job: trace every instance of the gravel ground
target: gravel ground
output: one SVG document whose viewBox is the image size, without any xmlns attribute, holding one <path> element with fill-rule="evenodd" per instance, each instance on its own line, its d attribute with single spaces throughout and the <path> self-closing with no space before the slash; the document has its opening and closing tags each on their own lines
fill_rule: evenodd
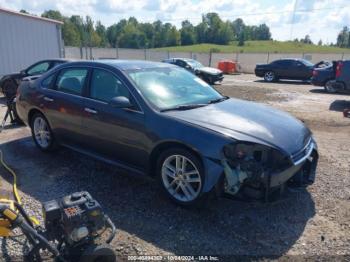
<svg viewBox="0 0 350 262">
<path fill-rule="evenodd" d="M 286 82 L 271 84 L 264 83 L 251 75 L 226 76 L 224 83 L 215 87 L 226 95 L 269 104 L 273 106 L 287 111 L 304 121 L 313 131 L 319 146 L 320 158 L 316 182 L 307 189 L 290 190 L 281 200 L 270 203 L 251 202 L 247 203 L 226 199 L 210 200 L 204 208 L 191 209 L 178 207 L 161 197 L 154 182 L 149 179 L 137 177 L 117 170 L 111 166 L 63 148 L 54 154 L 45 154 L 36 149 L 31 139 L 29 130 L 25 127 L 8 127 L 0 136 L 0 147 L 4 151 L 6 160 L 15 170 L 19 178 L 19 188 L 27 210 L 41 219 L 41 202 L 60 197 L 75 191 L 87 190 L 101 203 L 116 225 L 118 230 L 117 236 L 112 243 L 120 260 L 126 260 L 128 255 L 219 255 L 222 261 L 231 261 L 237 255 L 247 255 L 260 256 L 278 259 L 331 259 L 344 260 L 349 259 L 350 253 L 350 120 L 342 117 L 341 110 L 350 104 L 350 96 L 326 94 L 320 89 L 304 83 L 294 82 Z M 18 258 L 27 249 L 21 236 L 2 240 L 0 244 L 4 258 L 11 256 Z M 0 169 L 1 175 L 7 180 L 4 170 Z M 0 107 L 0 115 L 5 111 L 5 107 Z"/>
</svg>

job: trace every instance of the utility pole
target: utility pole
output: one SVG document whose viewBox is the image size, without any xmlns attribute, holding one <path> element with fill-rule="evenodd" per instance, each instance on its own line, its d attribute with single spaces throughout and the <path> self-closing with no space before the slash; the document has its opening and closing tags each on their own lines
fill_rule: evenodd
<svg viewBox="0 0 350 262">
<path fill-rule="evenodd" d="M 298 0 L 295 0 L 294 4 L 294 8 L 292 12 L 291 27 L 290 36 L 290 40 L 293 41 L 293 31 L 294 29 L 295 15 L 298 3 Z"/>
</svg>

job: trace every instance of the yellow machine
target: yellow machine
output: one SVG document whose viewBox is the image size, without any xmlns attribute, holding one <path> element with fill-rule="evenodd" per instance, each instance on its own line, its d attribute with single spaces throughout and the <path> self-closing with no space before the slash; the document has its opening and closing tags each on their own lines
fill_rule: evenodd
<svg viewBox="0 0 350 262">
<path fill-rule="evenodd" d="M 11 210 L 9 211 L 8 211 L 0 217 L 0 237 L 6 237 L 11 236 L 12 229 L 11 231 L 12 222 L 8 220 L 10 219 L 9 218 L 8 214 L 14 221 L 16 219 L 17 215 L 15 212 L 15 216 L 12 216 L 10 211 L 13 210 L 15 210 L 14 201 L 12 200 L 4 199 L 0 199 L 0 204 L 1 206 L 5 206 L 8 208 L 5 210 Z"/>
<path fill-rule="evenodd" d="M 87 192 L 76 192 L 60 199 L 48 201 L 43 204 L 43 214 L 45 226 L 45 230 L 38 228 L 39 222 L 35 218 L 29 217 L 22 207 L 21 200 L 17 191 L 17 178 L 15 172 L 3 161 L 3 153 L 0 148 L 0 164 L 13 176 L 12 191 L 9 193 L 4 187 L 4 183 L 0 182 L 0 237 L 7 237 L 12 236 L 14 228 L 20 228 L 32 246 L 26 257 L 30 261 L 41 261 L 40 250 L 47 249 L 57 261 L 96 261 L 94 260 L 113 262 L 117 260 L 113 249 L 108 245 L 112 240 L 116 234 L 116 230 L 115 226 L 107 214 L 103 212 L 102 208 L 96 200 Z M 111 228 L 111 232 L 105 244 L 100 244 L 100 241 L 96 241 L 107 228 Z"/>
<path fill-rule="evenodd" d="M 3 182 L 2 184 L 0 180 L 0 206 L 2 206 L 2 214 L 0 214 L 0 237 L 6 237 L 11 236 L 12 228 L 12 224 L 14 220 L 16 220 L 17 216 L 17 212 L 18 212 L 15 206 L 15 201 L 17 201 L 17 203 L 21 204 L 21 200 L 18 194 L 16 185 L 17 183 L 17 178 L 15 173 L 12 169 L 7 166 L 3 159 L 3 154 L 1 150 L 0 151 L 0 161 L 2 165 L 13 177 L 13 200 L 2 187 L 3 187 Z"/>
</svg>

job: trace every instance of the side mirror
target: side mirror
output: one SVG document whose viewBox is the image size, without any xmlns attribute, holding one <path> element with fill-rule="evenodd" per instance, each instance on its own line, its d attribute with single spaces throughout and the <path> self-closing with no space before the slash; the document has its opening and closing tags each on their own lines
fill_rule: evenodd
<svg viewBox="0 0 350 262">
<path fill-rule="evenodd" d="M 26 70 L 21 70 L 20 73 L 22 76 L 26 75 Z"/>
<path fill-rule="evenodd" d="M 129 108 L 133 106 L 128 98 L 123 96 L 119 96 L 111 99 L 109 103 L 112 107 L 117 108 Z"/>
</svg>

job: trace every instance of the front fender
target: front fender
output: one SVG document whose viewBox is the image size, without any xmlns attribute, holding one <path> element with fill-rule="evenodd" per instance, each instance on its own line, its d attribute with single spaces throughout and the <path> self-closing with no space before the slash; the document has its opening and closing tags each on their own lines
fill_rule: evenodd
<svg viewBox="0 0 350 262">
<path fill-rule="evenodd" d="M 215 186 L 223 172 L 223 167 L 221 163 L 222 154 L 222 150 L 224 146 L 235 141 L 234 139 L 223 135 L 217 132 L 186 122 L 179 120 L 175 120 L 171 118 L 167 119 L 162 118 L 163 121 L 152 121 L 152 123 L 157 123 L 157 128 L 153 128 L 151 129 L 160 131 L 155 134 L 155 140 L 151 152 L 162 143 L 174 143 L 181 144 L 197 153 L 200 157 L 204 166 L 205 174 L 203 192 L 208 192 Z"/>
<path fill-rule="evenodd" d="M 224 171 L 224 169 L 220 162 L 214 161 L 213 159 L 205 158 L 203 160 L 204 167 L 206 171 L 205 176 L 205 180 L 203 188 L 203 192 L 208 192 L 212 190 L 218 182 L 220 178 Z"/>
</svg>

